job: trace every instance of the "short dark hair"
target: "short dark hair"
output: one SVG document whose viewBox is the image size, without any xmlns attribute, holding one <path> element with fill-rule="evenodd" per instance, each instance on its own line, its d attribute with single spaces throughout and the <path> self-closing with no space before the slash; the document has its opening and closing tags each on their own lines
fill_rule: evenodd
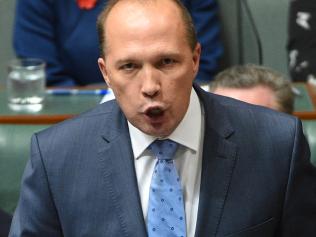
<svg viewBox="0 0 316 237">
<path fill-rule="evenodd" d="M 227 88 L 252 88 L 260 85 L 270 88 L 275 95 L 278 108 L 279 111 L 287 113 L 292 114 L 294 110 L 294 102 L 295 96 L 292 89 L 291 83 L 285 76 L 278 72 L 272 69 L 267 67 L 250 64 L 240 65 L 234 66 L 224 70 L 215 76 L 214 81 L 210 83 L 210 91 L 215 91 L 218 87 Z"/>
<path fill-rule="evenodd" d="M 106 53 L 106 44 L 105 27 L 105 23 L 109 14 L 113 8 L 118 2 L 122 1 L 124 0 L 109 0 L 102 11 L 99 15 L 97 21 L 97 28 L 99 41 L 100 57 L 104 57 Z M 198 41 L 197 42 L 197 37 L 193 21 L 190 15 L 190 14 L 186 8 L 180 0 L 169 0 L 175 3 L 180 11 L 185 27 L 186 32 L 187 40 L 192 51 L 194 50 Z M 148 2 L 159 1 L 157 0 L 135 0 L 135 1 L 147 3 Z"/>
</svg>

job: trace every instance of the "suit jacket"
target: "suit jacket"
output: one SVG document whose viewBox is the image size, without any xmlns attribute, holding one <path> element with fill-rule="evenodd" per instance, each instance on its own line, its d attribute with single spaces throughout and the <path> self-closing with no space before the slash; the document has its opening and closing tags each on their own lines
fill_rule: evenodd
<svg viewBox="0 0 316 237">
<path fill-rule="evenodd" d="M 309 149 L 302 132 L 301 124 L 297 118 L 260 107 L 251 105 L 231 99 L 207 93 L 196 87 L 197 92 L 205 110 L 205 129 L 199 205 L 196 232 L 195 236 L 268 237 L 272 236 L 283 237 L 309 237 L 316 234 L 316 172 L 309 160 Z M 115 101 L 99 105 L 91 111 L 36 134 L 32 137 L 31 158 L 27 165 L 23 178 L 20 199 L 13 220 L 10 236 L 98 236 L 126 236 L 145 237 L 147 233 L 140 202 L 128 128 L 126 119 Z"/>
</svg>

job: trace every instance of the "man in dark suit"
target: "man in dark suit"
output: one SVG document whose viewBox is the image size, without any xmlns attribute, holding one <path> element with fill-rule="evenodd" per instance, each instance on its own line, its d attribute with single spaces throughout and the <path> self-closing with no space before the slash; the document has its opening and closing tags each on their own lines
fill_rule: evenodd
<svg viewBox="0 0 316 237">
<path fill-rule="evenodd" d="M 10 236 L 174 236 L 172 225 L 167 235 L 157 235 L 159 228 L 147 228 L 150 214 L 158 210 L 149 207 L 152 201 L 147 198 L 155 193 L 150 181 L 157 171 L 154 167 L 161 163 L 154 160 L 152 145 L 159 139 L 169 139 L 180 144 L 174 158 L 168 161 L 177 168 L 184 200 L 185 219 L 181 215 L 179 221 L 185 220 L 185 236 L 233 236 L 280 237 L 313 236 L 316 232 L 316 172 L 309 160 L 309 149 L 303 134 L 300 121 L 296 118 L 288 115 L 205 92 L 193 83 L 199 64 L 200 46 L 196 39 L 192 22 L 179 1 L 175 0 L 121 1 L 111 1 L 99 18 L 98 23 L 102 55 L 98 62 L 105 81 L 113 89 L 116 99 L 98 106 L 93 110 L 33 135 L 31 155 L 23 177 L 20 200 L 13 219 Z M 168 222 L 164 217 L 159 222 Z M 170 215 L 176 210 L 170 208 Z"/>
</svg>

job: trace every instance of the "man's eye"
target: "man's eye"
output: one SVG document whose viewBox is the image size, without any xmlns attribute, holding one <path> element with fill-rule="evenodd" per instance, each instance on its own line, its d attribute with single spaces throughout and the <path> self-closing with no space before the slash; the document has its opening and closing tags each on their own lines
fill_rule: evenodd
<svg viewBox="0 0 316 237">
<path fill-rule="evenodd" d="M 171 65 L 175 63 L 175 60 L 170 58 L 164 58 L 163 60 L 162 58 L 161 64 L 164 65 Z"/>
<path fill-rule="evenodd" d="M 127 63 L 121 66 L 120 67 L 119 69 L 122 70 L 130 71 L 136 68 L 136 65 L 133 63 Z"/>
</svg>

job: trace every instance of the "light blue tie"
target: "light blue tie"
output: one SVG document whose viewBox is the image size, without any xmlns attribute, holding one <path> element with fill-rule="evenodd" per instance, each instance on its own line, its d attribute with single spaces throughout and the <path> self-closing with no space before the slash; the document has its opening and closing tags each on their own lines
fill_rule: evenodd
<svg viewBox="0 0 316 237">
<path fill-rule="evenodd" d="M 185 213 L 184 208 L 183 195 L 179 176 L 173 161 L 173 157 L 177 149 L 178 144 L 170 140 L 155 140 L 149 147 L 158 160 L 157 160 L 152 177 L 149 196 L 148 215 L 148 221 L 147 225 L 149 237 L 171 237 L 175 236 L 180 237 L 185 237 L 186 235 Z"/>
</svg>

